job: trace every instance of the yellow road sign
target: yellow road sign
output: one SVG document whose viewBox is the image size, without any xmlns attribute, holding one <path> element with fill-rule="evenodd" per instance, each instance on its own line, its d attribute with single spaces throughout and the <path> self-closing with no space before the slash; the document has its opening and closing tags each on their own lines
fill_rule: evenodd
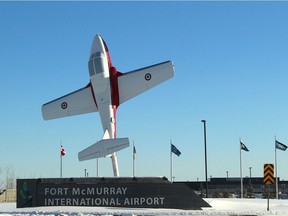
<svg viewBox="0 0 288 216">
<path fill-rule="evenodd" d="M 266 184 L 274 184 L 274 165 L 272 164 L 264 164 L 264 177 L 263 182 Z"/>
</svg>

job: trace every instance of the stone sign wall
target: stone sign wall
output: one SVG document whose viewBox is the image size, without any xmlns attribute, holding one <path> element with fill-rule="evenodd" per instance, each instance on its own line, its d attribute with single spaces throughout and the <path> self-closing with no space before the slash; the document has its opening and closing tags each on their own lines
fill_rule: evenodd
<svg viewBox="0 0 288 216">
<path fill-rule="evenodd" d="M 140 208 L 166 208 L 189 209 L 201 209 L 201 207 L 210 207 L 207 203 L 195 194 L 194 191 L 184 184 L 173 184 L 165 179 L 157 178 L 139 178 L 112 178 L 108 179 L 102 178 L 87 178 L 73 179 L 75 178 L 65 179 L 17 179 L 17 208 L 37 206 L 98 206 L 117 207 Z"/>
</svg>

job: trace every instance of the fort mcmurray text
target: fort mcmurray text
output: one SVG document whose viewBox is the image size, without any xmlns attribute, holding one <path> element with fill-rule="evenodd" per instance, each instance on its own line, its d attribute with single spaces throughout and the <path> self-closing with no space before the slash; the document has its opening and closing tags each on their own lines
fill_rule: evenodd
<svg viewBox="0 0 288 216">
<path fill-rule="evenodd" d="M 60 188 L 52 187 L 48 187 L 44 189 L 44 196 L 45 194 L 44 203 L 45 206 L 133 206 L 140 206 L 144 205 L 153 206 L 160 206 L 164 204 L 165 197 L 127 197 L 128 187 L 92 187 L 82 188 L 76 187 L 70 188 L 66 187 Z"/>
</svg>

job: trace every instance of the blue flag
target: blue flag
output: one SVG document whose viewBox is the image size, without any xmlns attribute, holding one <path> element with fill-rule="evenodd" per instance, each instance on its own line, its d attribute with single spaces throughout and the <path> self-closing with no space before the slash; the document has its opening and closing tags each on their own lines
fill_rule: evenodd
<svg viewBox="0 0 288 216">
<path fill-rule="evenodd" d="M 241 150 L 247 151 L 248 153 L 249 149 L 245 146 L 246 145 L 241 142 L 240 143 L 240 146 Z"/>
<path fill-rule="evenodd" d="M 171 152 L 172 152 L 178 156 L 182 155 L 181 154 L 181 152 L 176 148 L 178 147 L 175 147 L 171 142 Z"/>
<path fill-rule="evenodd" d="M 287 146 L 280 142 L 276 140 L 275 141 L 275 146 L 276 148 L 281 150 L 284 151 L 287 149 Z"/>
</svg>

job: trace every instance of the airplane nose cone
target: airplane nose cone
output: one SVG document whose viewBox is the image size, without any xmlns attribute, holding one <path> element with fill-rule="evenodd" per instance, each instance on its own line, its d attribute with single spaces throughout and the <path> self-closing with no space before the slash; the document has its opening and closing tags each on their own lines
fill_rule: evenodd
<svg viewBox="0 0 288 216">
<path fill-rule="evenodd" d="M 98 33 L 94 38 L 91 48 L 90 52 L 90 56 L 97 52 L 100 52 L 105 53 L 105 50 L 102 38 L 101 37 Z"/>
</svg>

